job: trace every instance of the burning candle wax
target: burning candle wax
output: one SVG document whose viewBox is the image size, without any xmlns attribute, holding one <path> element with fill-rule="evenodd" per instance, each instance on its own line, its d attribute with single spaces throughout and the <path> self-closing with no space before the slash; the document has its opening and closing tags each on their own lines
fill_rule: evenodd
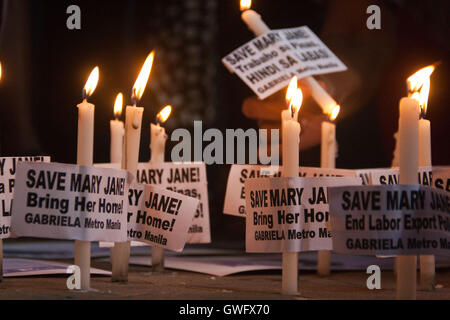
<svg viewBox="0 0 450 320">
<path fill-rule="evenodd" d="M 138 102 L 141 98 L 145 90 L 151 71 L 154 59 L 154 52 L 151 52 L 147 58 L 135 83 L 132 94 L 132 99 L 134 103 L 134 106 L 127 106 L 126 111 L 124 150 L 124 155 L 122 164 L 122 168 L 128 170 L 136 178 L 139 154 L 141 130 L 143 111 L 144 109 L 136 106 Z M 130 242 L 129 241 L 122 243 L 115 243 L 113 255 L 112 281 L 128 282 L 128 270 L 130 250 Z"/>
<path fill-rule="evenodd" d="M 123 145 L 124 141 L 124 136 L 125 130 L 123 121 L 120 121 L 119 118 L 121 116 L 123 104 L 123 96 L 121 92 L 117 96 L 114 107 L 114 115 L 115 119 L 110 121 L 110 130 L 111 134 L 110 147 L 110 163 L 118 163 L 122 164 Z"/>
<path fill-rule="evenodd" d="M 419 127 L 418 123 L 420 110 L 419 104 L 415 99 L 409 98 L 403 98 L 400 102 L 399 135 L 399 156 L 400 172 L 399 183 L 409 185 L 418 183 L 418 141 Z M 417 258 L 414 254 L 410 256 L 397 256 L 397 299 L 402 300 L 409 299 L 409 300 L 417 298 L 416 297 Z"/>
<path fill-rule="evenodd" d="M 337 117 L 340 111 L 340 107 L 336 106 L 332 112 L 328 114 L 330 122 L 326 121 L 322 122 L 321 129 L 321 168 L 335 168 L 336 157 L 337 153 L 336 126 L 333 122 Z M 318 267 L 317 265 L 318 274 L 322 276 L 326 276 L 330 274 L 331 252 L 327 250 L 322 250 L 318 252 Z"/>
<path fill-rule="evenodd" d="M 433 65 L 424 68 L 420 70 L 410 77 L 409 77 L 407 81 L 409 96 L 419 102 L 421 112 L 420 112 L 418 145 L 418 161 L 420 167 L 428 166 L 432 166 L 431 147 L 431 121 L 424 119 L 427 111 L 428 98 L 430 90 L 430 77 L 436 67 Z M 434 289 L 435 281 L 435 260 L 434 255 L 420 255 L 420 278 L 422 288 L 430 290 Z"/>
<path fill-rule="evenodd" d="M 78 130 L 77 153 L 77 165 L 92 166 L 93 164 L 94 123 L 94 118 L 95 106 L 87 102 L 87 100 L 93 93 L 97 85 L 99 77 L 99 70 L 96 66 L 91 73 L 83 91 L 83 102 L 78 105 Z M 75 265 L 80 266 L 81 277 L 80 281 L 82 290 L 88 290 L 90 285 L 90 251 L 91 247 L 90 242 L 82 241 L 75 241 Z"/>
<path fill-rule="evenodd" d="M 251 0 L 241 0 L 241 9 L 242 13 L 241 17 L 244 22 L 253 33 L 257 36 L 263 35 L 271 30 L 264 22 L 259 14 L 253 10 L 251 10 Z M 312 96 L 317 103 L 322 109 L 325 114 L 331 114 L 338 105 L 336 102 L 323 88 L 312 76 L 309 76 L 304 79 L 310 87 Z"/>
<path fill-rule="evenodd" d="M 289 109 L 282 112 L 281 116 L 282 122 L 282 133 L 283 139 L 282 144 L 283 168 L 282 172 L 284 177 L 298 177 L 299 171 L 299 149 L 301 128 L 298 119 L 299 110 L 302 104 L 303 96 L 301 90 L 297 88 L 297 79 L 295 76 L 291 81 L 287 91 L 286 98 L 289 104 Z M 284 252 L 282 255 L 282 294 L 289 295 L 294 295 L 298 293 L 298 252 Z"/>
<path fill-rule="evenodd" d="M 151 124 L 151 143 L 150 141 L 151 156 L 150 163 L 163 163 L 165 156 L 165 146 L 167 139 L 165 128 L 160 125 L 165 123 L 169 117 L 172 111 L 172 106 L 167 106 L 163 108 L 156 118 L 158 124 Z M 154 271 L 160 271 L 164 270 L 164 248 L 152 247 L 152 266 Z"/>
</svg>

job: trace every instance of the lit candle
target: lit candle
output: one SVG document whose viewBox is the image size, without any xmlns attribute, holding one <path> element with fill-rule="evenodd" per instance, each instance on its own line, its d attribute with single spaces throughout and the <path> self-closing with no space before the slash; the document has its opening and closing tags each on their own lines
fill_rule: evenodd
<svg viewBox="0 0 450 320">
<path fill-rule="evenodd" d="M 87 102 L 87 100 L 93 93 L 97 85 L 99 78 L 99 68 L 95 67 L 91 73 L 87 82 L 83 90 L 83 102 L 78 105 L 78 130 L 77 153 L 77 164 L 84 166 L 92 166 L 93 164 L 94 127 L 94 120 L 95 106 Z M 75 264 L 80 268 L 81 276 L 81 290 L 88 290 L 90 286 L 90 255 L 91 246 L 90 242 L 82 241 L 75 241 Z"/>
<path fill-rule="evenodd" d="M 337 117 L 340 111 L 340 107 L 336 106 L 328 116 L 330 121 L 326 121 L 322 122 L 321 129 L 321 168 L 335 168 L 335 164 L 337 153 L 336 128 L 334 121 Z M 331 256 L 331 252 L 327 250 L 320 250 L 318 253 L 318 264 L 317 266 L 318 274 L 322 276 L 328 276 L 330 273 Z"/>
<path fill-rule="evenodd" d="M 123 103 L 123 97 L 122 93 L 119 93 L 115 101 L 114 108 L 114 118 L 116 119 L 110 121 L 110 130 L 111 134 L 110 139 L 110 163 L 117 163 L 122 164 L 123 144 L 124 140 L 124 136 L 125 130 L 123 121 L 120 121 L 119 119 L 122 113 Z"/>
<path fill-rule="evenodd" d="M 161 110 L 156 117 L 156 124 L 151 123 L 151 140 L 150 144 L 151 154 L 151 158 L 150 163 L 163 163 L 165 154 L 165 146 L 167 139 L 165 128 L 160 125 L 165 123 L 170 116 L 172 111 L 172 106 L 168 105 Z"/>
<path fill-rule="evenodd" d="M 271 30 L 264 22 L 259 14 L 253 10 L 250 9 L 252 1 L 250 0 L 241 0 L 240 5 L 242 13 L 241 17 L 251 31 L 257 36 L 263 35 Z M 315 79 L 311 76 L 304 78 L 310 87 L 312 97 L 322 109 L 323 113 L 327 114 L 331 114 L 338 105 L 336 102 Z"/>
<path fill-rule="evenodd" d="M 411 185 L 418 184 L 418 153 L 419 117 L 420 111 L 419 104 L 414 98 L 404 98 L 400 100 L 399 137 L 399 157 L 400 173 L 399 182 L 403 185 Z M 402 300 L 412 300 L 416 298 L 417 255 L 403 255 L 396 258 L 397 268 L 397 299 Z"/>
<path fill-rule="evenodd" d="M 156 124 L 151 123 L 151 143 L 150 141 L 151 156 L 150 163 L 156 164 L 159 163 L 163 163 L 165 158 L 165 146 L 167 139 L 165 128 L 160 125 L 165 123 L 170 116 L 172 110 L 172 106 L 165 106 L 156 117 Z M 157 247 L 152 247 L 152 269 L 155 271 L 164 271 L 164 249 Z"/>
<path fill-rule="evenodd" d="M 283 168 L 282 173 L 283 177 L 298 177 L 299 173 L 299 149 L 301 128 L 298 119 L 298 115 L 303 99 L 302 91 L 296 87 L 297 83 L 297 79 L 295 76 L 291 81 L 287 91 L 286 98 L 289 104 L 289 109 L 282 112 L 281 116 L 282 120 L 283 140 L 282 152 L 283 160 Z M 282 255 L 282 294 L 289 295 L 294 295 L 298 293 L 298 252 L 284 252 Z"/>
<path fill-rule="evenodd" d="M 424 118 L 427 111 L 428 98 L 430 90 L 430 75 L 435 71 L 435 66 L 431 65 L 420 70 L 407 79 L 408 91 L 409 97 L 410 97 L 418 101 L 421 110 L 419 123 L 418 160 L 419 167 L 432 166 L 431 147 L 431 122 Z M 435 259 L 434 255 L 420 255 L 420 276 L 421 288 L 433 291 L 435 283 Z"/>
<path fill-rule="evenodd" d="M 119 120 L 122 113 L 123 105 L 123 94 L 119 93 L 116 98 L 114 106 L 114 118 L 116 119 L 110 121 L 110 162 L 113 164 L 118 164 L 122 165 L 122 161 L 124 138 L 125 130 L 123 121 Z M 114 250 L 112 247 L 110 251 L 111 261 L 113 261 Z"/>
<path fill-rule="evenodd" d="M 132 93 L 133 106 L 127 106 L 126 111 L 124 150 L 124 155 L 122 163 L 122 168 L 129 171 L 136 178 L 139 156 L 140 141 L 143 111 L 143 108 L 137 106 L 138 101 L 141 99 L 147 84 L 151 71 L 154 59 L 154 52 L 151 52 L 147 58 L 135 83 Z M 128 282 L 128 270 L 130 250 L 130 241 L 120 243 L 115 243 L 113 257 L 114 255 L 112 270 L 112 281 Z"/>
</svg>

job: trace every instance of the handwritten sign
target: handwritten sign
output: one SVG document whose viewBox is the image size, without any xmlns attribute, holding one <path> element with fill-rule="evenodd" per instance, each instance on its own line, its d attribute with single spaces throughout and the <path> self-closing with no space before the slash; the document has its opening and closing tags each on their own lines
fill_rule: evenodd
<svg viewBox="0 0 450 320">
<path fill-rule="evenodd" d="M 327 187 L 341 185 L 361 185 L 361 179 L 357 178 L 260 178 L 258 179 L 246 179 L 245 184 L 246 206 L 247 211 L 246 226 L 246 252 L 296 252 L 320 250 L 332 250 L 331 233 L 327 224 L 330 218 L 327 195 Z"/>
<path fill-rule="evenodd" d="M 295 75 L 300 79 L 308 76 L 343 71 L 348 69 L 321 40 L 306 26 L 296 28 L 273 30 L 250 41 L 223 58 L 224 65 L 232 72 L 236 73 L 255 93 L 260 99 L 264 99 L 287 86 L 291 78 Z"/>
<path fill-rule="evenodd" d="M 448 193 L 433 188 L 416 185 L 387 185 L 383 186 L 345 187 L 329 188 L 331 220 L 334 251 L 345 254 L 360 255 L 405 255 L 428 254 L 450 256 L 450 198 Z"/>
<path fill-rule="evenodd" d="M 128 201 L 129 199 L 128 214 L 128 240 L 145 242 L 153 246 L 167 249 L 179 252 L 183 250 L 185 244 L 188 236 L 188 231 L 200 203 L 197 199 L 183 195 L 179 193 L 154 186 L 134 183 L 130 187 Z"/>
<path fill-rule="evenodd" d="M 250 178 L 275 177 L 280 177 L 282 167 L 270 167 L 258 165 L 233 165 L 231 167 L 227 183 L 223 212 L 230 215 L 239 216 L 245 218 L 246 214 L 245 209 L 245 190 L 244 186 L 245 180 Z M 355 171 L 351 170 L 337 169 L 330 169 L 306 167 L 299 167 L 299 177 L 355 177 Z"/>
<path fill-rule="evenodd" d="M 0 158 L 0 240 L 11 236 L 10 232 L 11 220 L 11 206 L 13 198 L 16 171 L 18 162 L 22 161 L 31 162 L 50 162 L 50 157 L 38 156 L 30 156 L 26 157 L 12 157 Z"/>
<path fill-rule="evenodd" d="M 127 210 L 126 196 L 128 192 L 127 180 L 128 176 L 127 171 L 121 170 L 52 163 L 39 163 L 19 162 L 17 171 L 12 218 L 12 232 L 18 236 L 89 241 L 113 241 L 122 242 L 127 240 L 126 230 L 127 222 L 126 214 Z"/>
</svg>

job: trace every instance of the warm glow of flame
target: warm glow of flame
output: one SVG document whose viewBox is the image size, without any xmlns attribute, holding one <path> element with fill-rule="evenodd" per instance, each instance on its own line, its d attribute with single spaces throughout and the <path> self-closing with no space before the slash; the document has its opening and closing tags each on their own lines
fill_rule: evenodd
<svg viewBox="0 0 450 320">
<path fill-rule="evenodd" d="M 426 113 L 427 109 L 428 100 L 430 89 L 430 76 L 434 71 L 436 66 L 432 65 L 421 69 L 407 79 L 408 89 L 409 93 L 409 97 L 414 99 L 418 101 L 421 109 L 424 114 Z"/>
<path fill-rule="evenodd" d="M 241 0 L 240 3 L 240 7 L 241 11 L 249 10 L 251 8 L 252 0 Z"/>
<path fill-rule="evenodd" d="M 329 119 L 332 121 L 336 120 L 336 119 L 338 116 L 340 112 L 340 107 L 341 106 L 338 105 L 334 106 L 334 107 L 329 114 Z"/>
<path fill-rule="evenodd" d="M 142 97 L 146 87 L 152 69 L 155 53 L 153 50 L 148 56 L 133 87 L 133 93 L 132 95 L 134 100 L 140 100 Z"/>
<path fill-rule="evenodd" d="M 286 99 L 287 103 L 290 103 L 292 100 L 294 94 L 298 87 L 297 84 L 298 81 L 296 76 L 294 76 L 291 80 L 288 87 L 286 94 Z"/>
<path fill-rule="evenodd" d="M 2 72 L 3 74 L 2 69 L 2 65 L 0 61 L 0 81 L 2 77 Z"/>
<path fill-rule="evenodd" d="M 85 98 L 86 98 L 92 95 L 96 88 L 99 80 L 99 68 L 97 67 L 95 67 L 92 71 L 86 83 L 84 88 L 85 94 Z"/>
<path fill-rule="evenodd" d="M 116 98 L 114 106 L 114 115 L 117 119 L 118 118 L 121 116 L 123 107 L 123 94 L 121 93 L 119 93 Z"/>
<path fill-rule="evenodd" d="M 168 119 L 170 116 L 172 112 L 172 106 L 168 105 L 169 106 L 164 107 L 157 116 L 158 121 L 161 123 L 165 123 Z"/>
<path fill-rule="evenodd" d="M 299 88 L 297 88 L 294 92 L 292 96 L 292 98 L 290 102 L 290 107 L 289 105 L 292 114 L 296 114 L 299 112 L 303 102 L 303 94 L 301 89 Z"/>
</svg>

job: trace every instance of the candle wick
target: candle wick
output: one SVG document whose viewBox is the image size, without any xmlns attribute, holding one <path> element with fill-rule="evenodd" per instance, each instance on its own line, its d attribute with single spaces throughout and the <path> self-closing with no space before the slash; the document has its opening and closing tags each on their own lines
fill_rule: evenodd
<svg viewBox="0 0 450 320">
<path fill-rule="evenodd" d="M 420 114 L 419 118 L 421 119 L 425 119 L 426 115 L 426 113 L 422 108 Z"/>
<path fill-rule="evenodd" d="M 137 103 L 138 101 L 136 92 L 136 88 L 133 88 L 132 91 L 132 97 L 131 97 L 134 107 L 137 107 Z"/>
<path fill-rule="evenodd" d="M 83 101 L 87 101 L 87 95 L 86 90 L 87 89 L 83 88 L 82 93 L 82 97 Z"/>
</svg>

